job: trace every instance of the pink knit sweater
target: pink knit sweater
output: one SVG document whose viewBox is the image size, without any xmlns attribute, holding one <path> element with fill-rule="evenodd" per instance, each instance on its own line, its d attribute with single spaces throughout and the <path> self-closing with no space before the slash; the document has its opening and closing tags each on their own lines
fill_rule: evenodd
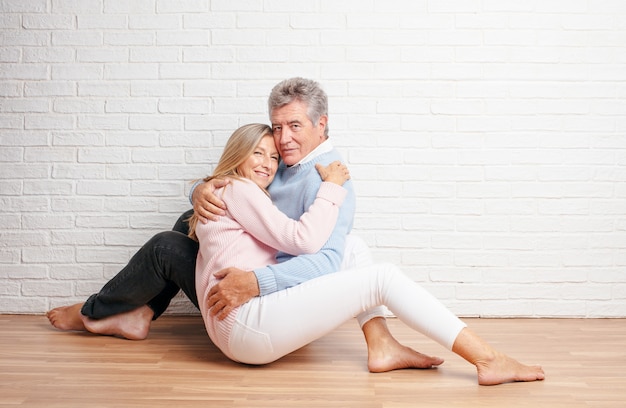
<svg viewBox="0 0 626 408">
<path fill-rule="evenodd" d="M 318 252 L 325 243 L 333 230 L 338 214 L 339 207 L 346 196 L 346 189 L 333 183 L 323 182 L 319 190 L 315 202 L 299 220 L 290 219 L 274 206 L 268 196 L 252 181 L 233 179 L 229 185 L 216 192 L 227 206 L 227 213 L 216 222 L 198 223 L 196 233 L 200 243 L 196 266 L 196 290 L 201 312 L 210 338 L 228 357 L 228 340 L 238 309 L 233 310 L 226 319 L 220 321 L 209 315 L 208 304 L 208 293 L 211 287 L 219 282 L 212 274 L 228 267 L 234 267 L 247 271 L 270 264 L 276 264 L 275 256 L 278 250 L 295 255 Z"/>
</svg>

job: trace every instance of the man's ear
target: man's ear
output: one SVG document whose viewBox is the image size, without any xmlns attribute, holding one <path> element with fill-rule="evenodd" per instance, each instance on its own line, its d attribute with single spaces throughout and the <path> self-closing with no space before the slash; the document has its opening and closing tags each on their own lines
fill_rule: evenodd
<svg viewBox="0 0 626 408">
<path fill-rule="evenodd" d="M 323 139 L 327 138 L 325 136 L 326 125 L 327 127 L 328 116 L 326 115 L 322 115 L 319 119 L 318 123 L 318 127 L 320 134 L 323 138 Z"/>
</svg>

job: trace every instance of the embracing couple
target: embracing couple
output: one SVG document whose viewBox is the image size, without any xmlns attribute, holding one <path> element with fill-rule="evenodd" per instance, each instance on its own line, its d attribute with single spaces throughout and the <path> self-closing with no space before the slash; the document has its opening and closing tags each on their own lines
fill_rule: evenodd
<svg viewBox="0 0 626 408">
<path fill-rule="evenodd" d="M 496 350 L 471 330 L 439 301 L 392 264 L 373 262 L 365 243 L 351 234 L 356 198 L 348 170 L 328 137 L 328 97 L 316 81 L 293 77 L 275 85 L 268 99 L 271 126 L 256 124 L 242 126 L 232 134 L 212 175 L 195 184 L 191 193 L 194 210 L 181 215 L 172 231 L 161 232 L 149 240 L 119 273 L 83 303 L 53 309 L 46 314 L 53 325 L 61 330 L 79 330 L 137 340 L 144 339 L 148 334 L 151 322 L 163 313 L 180 288 L 201 312 L 208 334 L 216 346 L 231 360 L 249 364 L 268 364 L 323 336 L 356 316 L 364 335 L 368 351 L 368 368 L 372 373 L 407 368 L 431 368 L 443 363 L 443 359 L 424 355 L 399 343 L 387 328 L 383 305 L 413 329 L 431 338 L 476 366 L 479 385 L 493 385 L 507 382 L 544 380 L 542 367 L 525 365 Z"/>
</svg>

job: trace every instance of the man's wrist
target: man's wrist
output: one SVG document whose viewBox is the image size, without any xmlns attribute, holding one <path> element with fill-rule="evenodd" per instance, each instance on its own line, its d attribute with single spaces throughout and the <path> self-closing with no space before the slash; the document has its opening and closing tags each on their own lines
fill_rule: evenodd
<svg viewBox="0 0 626 408">
<path fill-rule="evenodd" d="M 249 281 L 249 289 L 252 296 L 253 297 L 259 296 L 260 294 L 259 284 L 256 276 L 254 272 L 252 271 L 248 271 Z"/>
<path fill-rule="evenodd" d="M 189 201 L 193 207 L 193 194 L 195 190 L 198 186 L 204 182 L 204 180 L 202 179 L 200 179 L 193 183 L 192 187 L 190 189 L 189 195 L 188 197 Z"/>
<path fill-rule="evenodd" d="M 275 292 L 279 289 L 276 288 L 276 281 L 274 276 L 268 266 L 262 268 L 256 269 L 253 272 L 257 281 L 258 291 L 260 296 Z"/>
</svg>

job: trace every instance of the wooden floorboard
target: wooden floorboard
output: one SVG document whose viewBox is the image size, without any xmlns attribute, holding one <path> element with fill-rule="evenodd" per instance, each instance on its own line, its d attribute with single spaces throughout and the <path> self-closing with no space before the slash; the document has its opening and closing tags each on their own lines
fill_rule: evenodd
<svg viewBox="0 0 626 408">
<path fill-rule="evenodd" d="M 428 339 L 414 333 L 395 318 L 388 322 L 394 335 L 405 344 L 425 353 L 443 357 L 447 360 L 440 368 L 431 370 L 405 370 L 379 374 L 368 373 L 366 366 L 366 352 L 362 336 L 355 321 L 348 322 L 331 334 L 270 365 L 258 367 L 236 364 L 225 358 L 209 341 L 199 316 L 166 316 L 155 322 L 147 340 L 131 341 L 76 332 L 62 332 L 52 328 L 44 316 L 0 315 L 0 407 L 78 407 L 272 407 L 356 407 L 360 408 L 443 407 L 626 407 L 626 320 L 614 319 L 464 319 L 470 327 L 499 349 L 527 363 L 542 363 L 548 377 L 544 382 L 507 384 L 493 387 L 478 387 L 473 367 Z"/>
</svg>

